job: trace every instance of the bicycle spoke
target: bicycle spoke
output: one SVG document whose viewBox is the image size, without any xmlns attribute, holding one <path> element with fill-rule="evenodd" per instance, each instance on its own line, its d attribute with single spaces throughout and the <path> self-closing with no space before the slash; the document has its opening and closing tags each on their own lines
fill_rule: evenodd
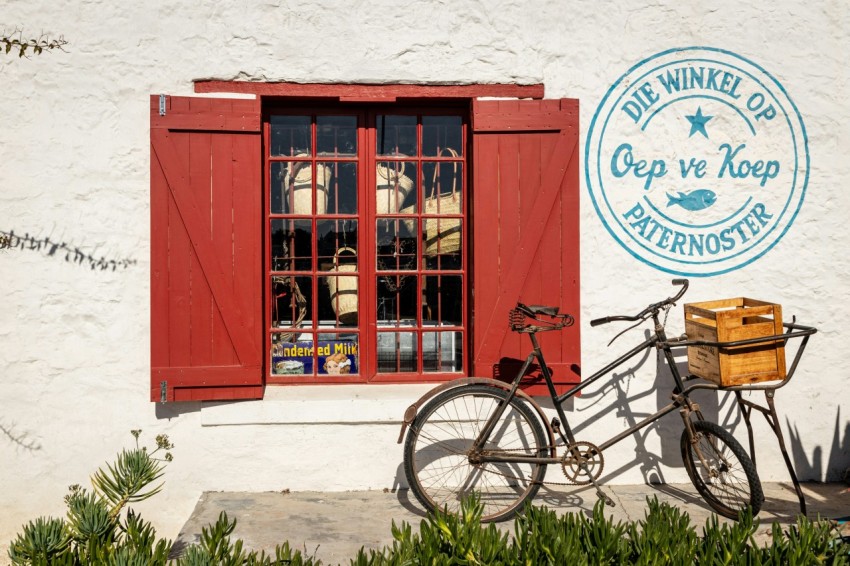
<svg viewBox="0 0 850 566">
<path fill-rule="evenodd" d="M 531 456 L 542 454 L 543 434 L 538 421 L 526 406 L 513 401 L 504 408 L 480 452 L 471 448 L 488 421 L 505 399 L 505 392 L 486 386 L 472 386 L 447 391 L 422 409 L 422 419 L 414 425 L 418 427 L 406 443 L 405 468 L 411 486 L 418 499 L 429 508 L 445 507 L 452 511 L 459 509 L 460 501 L 472 492 L 477 493 L 484 508 L 484 520 L 503 518 L 515 511 L 523 500 L 539 488 L 545 466 L 537 464 L 502 462 L 478 462 L 481 455 L 492 456 L 497 455 L 508 460 L 515 455 Z"/>
</svg>

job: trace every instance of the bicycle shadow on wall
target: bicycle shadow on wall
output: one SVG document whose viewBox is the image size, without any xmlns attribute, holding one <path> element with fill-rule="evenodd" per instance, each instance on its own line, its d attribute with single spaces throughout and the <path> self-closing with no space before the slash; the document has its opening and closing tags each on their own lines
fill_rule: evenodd
<svg viewBox="0 0 850 566">
<path fill-rule="evenodd" d="M 832 442 L 829 451 L 824 462 L 824 448 L 817 444 L 812 451 L 811 459 L 807 455 L 803 447 L 808 435 L 803 433 L 786 418 L 785 427 L 788 432 L 791 456 L 798 476 L 801 481 L 809 480 L 831 482 L 843 482 L 850 483 L 850 421 L 844 421 L 843 436 L 841 430 L 841 409 L 839 406 L 836 415 Z"/>
<path fill-rule="evenodd" d="M 601 419 L 623 419 L 622 429 L 630 428 L 669 405 L 674 384 L 666 359 L 659 350 L 656 355 L 655 378 L 650 388 L 641 387 L 641 371 L 652 358 L 649 349 L 625 371 L 613 373 L 603 386 L 583 392 L 582 401 L 590 403 L 572 411 L 580 422 L 572 427 L 578 441 L 598 442 L 597 438 L 588 436 L 590 427 Z M 699 502 L 700 498 L 694 493 L 682 491 L 668 485 L 663 468 L 683 468 L 680 439 L 685 427 L 676 412 L 659 419 L 607 449 L 605 452 L 634 450 L 634 457 L 613 470 L 604 470 L 600 479 L 603 485 L 634 468 L 639 469 L 645 485 L 664 485 L 660 490 L 687 502 Z M 705 418 L 730 429 L 743 421 L 733 395 L 707 392 L 697 398 Z M 580 494 L 587 486 L 580 486 L 574 491 L 554 490 L 544 487 L 537 497 L 543 502 L 552 505 L 581 505 L 583 501 Z M 642 399 L 651 398 L 654 394 L 656 398 L 653 412 L 638 412 L 634 406 Z M 660 448 L 649 448 L 649 440 L 653 434 L 659 436 Z M 676 362 L 680 375 L 687 375 L 687 361 Z M 547 479 L 554 484 L 564 480 L 547 474 Z M 591 506 L 597 500 L 591 490 L 588 496 Z M 585 416 L 580 412 L 595 409 L 596 413 Z M 543 407 L 552 408 L 551 400 Z M 550 473 L 558 473 L 557 466 Z M 651 335 L 645 330 L 645 339 Z"/>
</svg>

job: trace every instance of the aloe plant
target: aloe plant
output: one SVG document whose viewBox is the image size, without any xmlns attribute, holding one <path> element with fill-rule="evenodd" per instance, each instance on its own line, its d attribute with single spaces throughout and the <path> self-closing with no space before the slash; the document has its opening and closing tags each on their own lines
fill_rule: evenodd
<svg viewBox="0 0 850 566">
<path fill-rule="evenodd" d="M 114 463 L 97 470 L 92 477 L 92 492 L 77 484 L 70 486 L 65 501 L 67 512 L 65 518 L 39 518 L 24 525 L 23 530 L 10 545 L 9 558 L 16 565 L 63 564 L 131 564 L 136 562 L 148 565 L 166 564 L 171 547 L 171 542 L 157 539 L 153 527 L 134 513 L 127 505 L 150 497 L 161 491 L 162 485 L 150 486 L 162 477 L 165 464 L 173 459 L 170 451 L 173 446 L 166 435 L 156 436 L 156 448 L 151 451 L 139 444 L 140 430 L 132 430 L 136 447 L 121 452 Z"/>
</svg>

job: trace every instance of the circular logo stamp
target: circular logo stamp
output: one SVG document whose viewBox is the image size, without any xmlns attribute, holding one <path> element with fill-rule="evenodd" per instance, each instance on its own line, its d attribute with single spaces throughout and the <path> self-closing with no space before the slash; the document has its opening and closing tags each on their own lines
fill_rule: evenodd
<svg viewBox="0 0 850 566">
<path fill-rule="evenodd" d="M 586 183 L 595 209 L 612 236 L 635 257 L 665 272 L 693 276 L 710 276 L 736 270 L 761 257 L 775 245 L 789 229 L 803 202 L 808 179 L 809 159 L 806 132 L 800 113 L 779 82 L 760 66 L 729 51 L 705 47 L 690 47 L 657 53 L 634 66 L 613 84 L 596 110 L 587 135 L 585 162 Z"/>
</svg>

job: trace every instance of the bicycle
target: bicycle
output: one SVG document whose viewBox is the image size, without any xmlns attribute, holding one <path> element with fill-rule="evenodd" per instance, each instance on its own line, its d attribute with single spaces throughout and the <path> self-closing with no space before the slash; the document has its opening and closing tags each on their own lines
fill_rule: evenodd
<svg viewBox="0 0 850 566">
<path fill-rule="evenodd" d="M 674 359 L 672 348 L 688 344 L 686 335 L 668 341 L 665 330 L 666 314 L 688 289 L 688 279 L 675 279 L 672 284 L 682 286 L 676 295 L 652 304 L 634 316 L 606 316 L 589 322 L 592 327 L 617 321 L 638 323 L 652 319 L 654 332 L 649 338 L 559 396 L 535 334 L 561 330 L 575 324 L 572 315 L 559 313 L 557 307 L 517 305 L 510 315 L 509 323 L 513 331 L 528 334 L 533 348 L 510 384 L 484 378 L 463 378 L 438 386 L 406 410 L 399 443 L 408 429 L 404 449 L 404 467 L 409 487 L 419 502 L 429 511 L 439 507 L 452 512 L 459 511 L 461 498 L 476 491 L 484 508 L 482 521 L 502 521 L 514 515 L 526 501 L 533 498 L 543 483 L 548 465 L 559 465 L 570 484 L 595 486 L 597 495 L 612 507 L 614 503 L 601 489 L 599 481 L 604 465 L 603 451 L 678 408 L 685 426 L 679 443 L 687 475 L 707 504 L 722 516 L 737 520 L 739 511 L 749 506 L 754 516 L 759 512 L 764 496 L 755 465 L 740 443 L 726 430 L 703 417 L 698 404 L 689 397 L 691 392 L 706 385 L 686 386 Z M 649 348 L 663 351 L 674 382 L 671 404 L 599 445 L 575 439 L 562 403 Z M 535 360 L 546 383 L 557 416 L 549 420 L 539 404 L 519 388 L 520 382 Z M 558 446 L 564 446 L 563 455 L 558 456 Z"/>
</svg>

